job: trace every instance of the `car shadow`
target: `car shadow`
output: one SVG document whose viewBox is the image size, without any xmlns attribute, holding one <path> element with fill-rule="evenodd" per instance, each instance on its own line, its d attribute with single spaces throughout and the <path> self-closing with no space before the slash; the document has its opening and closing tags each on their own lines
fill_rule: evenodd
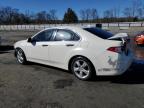
<svg viewBox="0 0 144 108">
<path fill-rule="evenodd" d="M 143 49 L 144 45 L 142 43 L 141 45 L 137 45 L 137 47 L 142 47 Z"/>
<path fill-rule="evenodd" d="M 142 60 L 137 60 L 135 61 L 134 61 L 130 68 L 123 74 L 118 76 L 98 76 L 92 79 L 90 82 L 101 82 L 110 81 L 111 83 L 124 84 L 144 84 L 144 61 Z M 30 62 L 29 61 L 28 65 L 36 66 L 37 67 L 37 66 L 41 66 L 45 68 L 50 68 L 54 70 L 57 70 L 55 74 L 57 74 L 57 71 L 60 71 L 67 74 L 72 74 L 71 72 L 58 68 L 54 67 L 41 64 Z M 40 67 L 37 68 L 38 69 Z"/>
<path fill-rule="evenodd" d="M 72 72 L 71 72 L 67 70 L 66 70 L 56 67 L 43 64 L 33 62 L 29 62 L 25 65 L 29 66 L 33 66 L 36 70 L 41 70 L 41 68 L 39 68 L 39 66 L 45 68 L 44 70 L 47 70 L 47 68 L 51 68 L 49 69 L 60 71 L 65 73 L 72 74 Z"/>
<path fill-rule="evenodd" d="M 9 45 L 0 45 L 0 54 L 9 53 L 9 51 L 15 50 L 14 49 L 14 47 Z"/>
<path fill-rule="evenodd" d="M 131 66 L 124 74 L 117 76 L 100 76 L 96 77 L 93 81 L 110 81 L 111 83 L 126 84 L 144 84 L 144 61 L 142 60 L 136 60 Z"/>
</svg>

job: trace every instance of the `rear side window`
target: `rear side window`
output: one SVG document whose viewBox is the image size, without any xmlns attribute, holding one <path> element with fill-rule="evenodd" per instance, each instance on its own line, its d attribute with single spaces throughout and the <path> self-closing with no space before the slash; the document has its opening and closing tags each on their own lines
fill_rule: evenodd
<svg viewBox="0 0 144 108">
<path fill-rule="evenodd" d="M 85 30 L 103 39 L 107 39 L 113 36 L 113 34 L 108 32 L 101 29 L 95 28 L 84 28 L 84 30 Z"/>
<path fill-rule="evenodd" d="M 54 41 L 78 41 L 80 38 L 73 32 L 69 30 L 58 30 L 54 39 Z"/>
</svg>

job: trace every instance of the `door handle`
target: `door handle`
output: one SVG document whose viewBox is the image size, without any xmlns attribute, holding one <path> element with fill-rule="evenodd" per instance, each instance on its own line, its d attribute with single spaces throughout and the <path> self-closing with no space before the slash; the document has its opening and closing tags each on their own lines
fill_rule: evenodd
<svg viewBox="0 0 144 108">
<path fill-rule="evenodd" d="M 47 47 L 49 45 L 42 45 L 43 47 Z"/>
<path fill-rule="evenodd" d="M 68 47 L 74 46 L 74 44 L 66 44 L 67 48 Z"/>
</svg>

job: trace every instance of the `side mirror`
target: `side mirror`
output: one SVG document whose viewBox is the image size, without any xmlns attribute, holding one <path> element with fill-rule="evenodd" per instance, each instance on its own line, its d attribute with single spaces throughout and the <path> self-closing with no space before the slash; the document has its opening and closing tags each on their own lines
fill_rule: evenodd
<svg viewBox="0 0 144 108">
<path fill-rule="evenodd" d="M 32 39 L 31 38 L 27 38 L 29 39 L 26 41 L 31 43 L 32 41 Z"/>
</svg>

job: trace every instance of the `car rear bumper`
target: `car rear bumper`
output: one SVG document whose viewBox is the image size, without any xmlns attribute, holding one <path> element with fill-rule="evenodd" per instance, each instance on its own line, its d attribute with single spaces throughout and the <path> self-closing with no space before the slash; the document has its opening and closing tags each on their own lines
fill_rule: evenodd
<svg viewBox="0 0 144 108">
<path fill-rule="evenodd" d="M 97 73 L 95 73 L 99 76 L 103 75 L 106 76 L 111 76 L 120 75 L 127 71 L 127 70 L 131 65 L 133 61 L 133 53 L 131 52 L 130 51 L 128 55 L 123 54 L 123 55 L 118 54 L 120 55 L 113 61 L 113 60 L 110 61 L 108 57 L 106 61 L 105 60 L 105 65 L 103 61 L 103 63 L 98 62 L 100 63 L 98 70 L 97 68 Z M 123 57 L 118 57 L 121 56 Z"/>
<path fill-rule="evenodd" d="M 132 52 L 129 56 L 125 57 L 125 61 L 124 59 L 123 62 L 122 61 L 119 65 L 118 63 L 119 67 L 118 65 L 119 68 L 116 68 L 115 71 L 111 72 L 111 75 L 120 75 L 127 71 L 131 65 L 133 61 L 133 55 Z"/>
</svg>

